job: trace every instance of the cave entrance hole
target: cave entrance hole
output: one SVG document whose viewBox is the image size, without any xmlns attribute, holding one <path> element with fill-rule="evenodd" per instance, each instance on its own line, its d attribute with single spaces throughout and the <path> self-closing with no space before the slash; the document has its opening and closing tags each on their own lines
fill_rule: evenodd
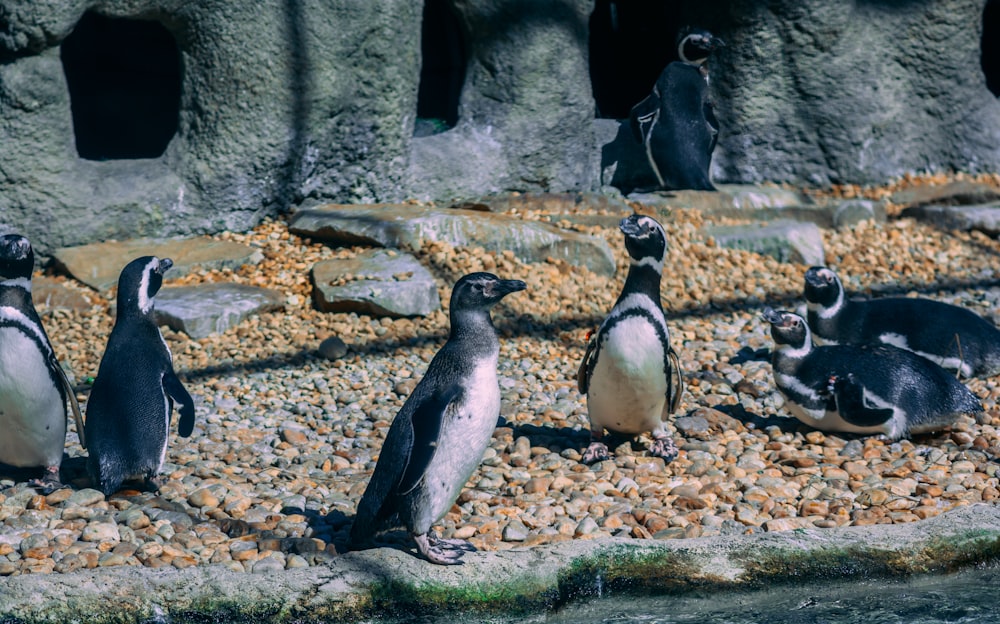
<svg viewBox="0 0 1000 624">
<path fill-rule="evenodd" d="M 448 0 L 425 0 L 421 38 L 421 52 L 422 58 L 417 105 L 417 122 L 414 135 L 421 136 L 439 133 L 455 127 L 459 118 L 459 103 L 467 66 L 467 55 L 459 22 Z"/>
</svg>

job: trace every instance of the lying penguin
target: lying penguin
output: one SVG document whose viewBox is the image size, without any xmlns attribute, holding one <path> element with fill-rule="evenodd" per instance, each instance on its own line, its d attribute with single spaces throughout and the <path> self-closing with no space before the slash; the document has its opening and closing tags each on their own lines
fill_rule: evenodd
<svg viewBox="0 0 1000 624">
<path fill-rule="evenodd" d="M 430 534 L 430 529 L 451 507 L 483 456 L 499 417 L 500 392 L 497 374 L 499 340 L 489 310 L 506 295 L 525 289 L 525 283 L 517 280 L 503 280 L 492 274 L 479 272 L 463 276 L 454 286 L 450 301 L 451 330 L 448 340 L 431 361 L 425 374 L 395 417 L 384 442 L 373 474 L 358 507 L 351 533 L 352 544 L 365 544 L 380 530 L 402 526 L 410 532 L 420 553 L 433 564 L 460 564 L 462 551 L 472 549 L 469 545 L 442 540 Z"/>
<path fill-rule="evenodd" d="M 161 287 L 164 273 L 173 265 L 171 259 L 146 256 L 131 261 L 121 272 L 118 283 L 117 314 L 87 405 L 86 432 L 89 456 L 88 471 L 95 486 L 107 495 L 116 492 L 124 480 L 134 477 L 143 478 L 147 488 L 154 491 L 159 489 L 158 477 L 165 460 L 173 408 L 176 401 L 180 415 L 178 433 L 183 438 L 191 435 L 195 419 L 194 402 L 174 372 L 170 352 L 154 319 L 154 297 Z"/>
<path fill-rule="evenodd" d="M 775 344 L 772 354 L 772 367 L 776 385 L 786 399 L 786 408 L 799 420 L 819 430 L 884 435 L 891 440 L 914 434 L 934 431 L 953 423 L 960 415 L 980 413 L 983 409 L 975 395 L 940 366 L 910 352 L 887 345 L 851 345 L 813 346 L 809 325 L 797 314 L 766 308 L 761 318 L 771 325 L 771 334 Z"/>
<path fill-rule="evenodd" d="M 990 376 L 1000 373 L 1000 329 L 981 317 L 962 307 L 924 298 L 889 297 L 866 300 L 847 299 L 841 280 L 830 268 L 816 266 L 806 270 L 804 292 L 807 303 L 807 318 L 817 344 L 888 344 L 911 351 L 965 377 Z"/>
<path fill-rule="evenodd" d="M 620 224 L 631 263 L 622 291 L 613 308 L 589 343 L 577 374 L 578 389 L 586 394 L 592 441 L 581 457 L 584 464 L 609 459 L 608 449 L 603 440 L 604 430 L 630 435 L 651 432 L 653 439 L 648 451 L 669 462 L 677 456 L 678 450 L 667 430 L 667 419 L 677 408 L 684 388 L 677 355 L 672 346 L 660 300 L 660 285 L 666 248 L 666 236 L 661 224 L 649 217 L 636 214 L 622 220 Z"/>
<path fill-rule="evenodd" d="M 33 250 L 27 238 L 14 234 L 0 236 L 0 462 L 19 468 L 43 468 L 43 477 L 29 483 L 46 493 L 62 487 L 59 473 L 64 451 L 69 411 L 74 414 L 81 443 L 84 438 L 83 422 L 73 389 L 57 359 L 33 303 L 31 278 L 34 267 Z"/>
<path fill-rule="evenodd" d="M 678 35 L 677 46 L 679 60 L 668 64 L 658 78 L 649 95 L 630 110 L 629 121 L 634 137 L 641 145 L 658 189 L 715 190 L 709 174 L 712 153 L 716 144 L 719 126 L 708 92 L 708 76 L 705 63 L 713 51 L 725 45 L 720 39 L 701 29 L 685 29 Z"/>
</svg>

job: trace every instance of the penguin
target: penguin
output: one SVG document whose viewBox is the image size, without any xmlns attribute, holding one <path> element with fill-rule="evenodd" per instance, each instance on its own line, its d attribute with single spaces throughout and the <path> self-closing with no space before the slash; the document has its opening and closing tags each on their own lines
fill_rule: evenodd
<svg viewBox="0 0 1000 624">
<path fill-rule="evenodd" d="M 719 130 L 719 125 L 708 92 L 708 73 L 705 63 L 713 51 L 726 44 L 706 30 L 685 28 L 679 33 L 677 43 L 678 61 L 670 62 L 658 78 L 650 94 L 630 110 L 629 121 L 634 138 L 641 144 L 647 162 L 654 175 L 658 189 L 716 190 L 710 179 L 709 169 Z"/>
<path fill-rule="evenodd" d="M 433 536 L 429 530 L 451 507 L 483 456 L 499 417 L 500 393 L 497 374 L 499 339 L 490 315 L 491 308 L 507 295 L 527 288 L 523 281 L 501 279 L 490 273 L 479 272 L 466 275 L 456 282 L 450 300 L 450 336 L 433 358 L 425 374 L 395 417 L 386 436 L 375 469 L 359 504 L 351 533 L 352 544 L 360 545 L 370 540 L 377 531 L 402 526 L 408 530 L 421 554 L 432 563 L 446 565 L 461 563 L 462 551 L 472 548 L 467 544 L 458 545 Z"/>
<path fill-rule="evenodd" d="M 841 281 L 834 271 L 821 265 L 806 270 L 804 292 L 807 303 L 807 319 L 817 344 L 888 344 L 914 352 L 963 377 L 991 376 L 1000 373 L 1000 328 L 966 308 L 924 298 L 890 297 L 862 300 L 848 300 Z"/>
<path fill-rule="evenodd" d="M 891 441 L 909 435 L 936 431 L 952 423 L 961 415 L 980 413 L 983 409 L 975 395 L 952 375 L 936 364 L 911 352 L 888 345 L 844 345 L 814 346 L 808 324 L 804 318 L 791 312 L 779 312 L 767 307 L 761 317 L 769 324 L 773 340 L 772 367 L 776 385 L 785 398 L 788 410 L 802 422 L 819 430 L 883 435 Z"/>
<path fill-rule="evenodd" d="M 59 473 L 64 451 L 69 412 L 73 413 L 82 442 L 84 429 L 75 393 L 56 357 L 33 303 L 31 278 L 34 267 L 33 249 L 28 239 L 15 233 L 0 237 L 0 463 L 20 468 L 43 468 L 43 477 L 30 481 L 31 486 L 47 493 L 63 487 Z"/>
<path fill-rule="evenodd" d="M 163 275 L 173 264 L 172 259 L 144 256 L 129 262 L 121 272 L 118 283 L 116 320 L 109 337 L 87 404 L 86 432 L 89 452 L 88 467 L 92 482 L 107 495 L 114 493 L 127 478 L 140 477 L 149 490 L 159 490 L 158 476 L 165 459 L 172 411 L 176 401 L 180 415 L 178 433 L 183 437 L 191 436 L 195 418 L 194 402 L 174 372 L 170 351 L 154 319 L 154 297 L 162 285 Z"/>
<path fill-rule="evenodd" d="M 649 446 L 650 453 L 671 462 L 679 451 L 667 431 L 667 417 L 677 409 L 683 390 L 683 383 L 677 354 L 671 345 L 669 332 L 660 300 L 660 285 L 666 248 L 666 235 L 661 225 L 651 217 L 634 214 L 619 222 L 631 264 L 622 290 L 613 308 L 590 340 L 577 374 L 578 390 L 587 397 L 591 441 L 581 458 L 585 464 L 609 459 L 608 446 L 603 442 L 604 430 L 631 435 L 652 432 L 653 441 Z"/>
</svg>

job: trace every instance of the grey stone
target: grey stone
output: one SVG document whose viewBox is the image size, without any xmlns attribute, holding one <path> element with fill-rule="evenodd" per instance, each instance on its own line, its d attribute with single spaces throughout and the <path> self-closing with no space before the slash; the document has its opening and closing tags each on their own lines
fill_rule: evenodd
<svg viewBox="0 0 1000 624">
<path fill-rule="evenodd" d="M 158 323 L 196 339 L 223 332 L 255 314 L 282 309 L 284 305 L 284 297 L 280 291 L 241 284 L 223 282 L 188 286 L 162 288 L 156 297 L 155 312 Z"/>
<path fill-rule="evenodd" d="M 907 209 L 903 212 L 904 216 L 912 217 L 932 223 L 942 228 L 965 231 L 972 230 L 978 230 L 993 236 L 1000 234 L 1000 201 L 988 204 L 968 206 L 925 205 Z"/>
<path fill-rule="evenodd" d="M 349 349 L 348 345 L 341 339 L 336 336 L 330 336 L 322 341 L 317 349 L 318 353 L 327 360 L 337 360 L 345 356 Z"/>
<path fill-rule="evenodd" d="M 922 185 L 898 191 L 892 194 L 889 199 L 903 209 L 914 208 L 927 205 L 944 206 L 983 204 L 1000 200 L 1000 191 L 988 185 L 968 181 L 961 180 L 939 185 Z"/>
<path fill-rule="evenodd" d="M 385 205 L 353 206 L 327 205 L 296 212 L 290 223 L 290 231 L 299 235 L 340 244 L 365 244 L 416 250 L 426 241 L 444 241 L 453 245 L 480 247 L 488 251 L 501 252 L 509 250 L 523 262 L 541 262 L 549 258 L 563 259 L 602 275 L 612 275 L 615 269 L 614 257 L 606 241 L 602 238 L 562 229 L 547 223 L 517 219 L 509 216 L 473 210 L 439 209 L 425 206 Z"/>
<path fill-rule="evenodd" d="M 703 234 L 708 237 L 712 237 L 719 246 L 735 249 L 741 249 L 773 257 L 781 262 L 791 262 L 809 265 L 819 265 L 825 263 L 822 237 L 819 229 L 815 224 L 785 220 L 779 220 L 769 224 L 744 226 L 711 226 L 703 229 Z"/>
<path fill-rule="evenodd" d="M 713 99 L 722 130 L 713 158 L 713 178 L 717 181 L 759 182 L 764 180 L 822 185 L 834 183 L 880 183 L 911 171 L 997 171 L 1000 167 L 1000 101 L 987 87 L 981 64 L 984 1 L 945 0 L 921 3 L 872 3 L 861 5 L 845 0 L 809 0 L 766 4 L 745 2 L 721 11 L 713 2 L 685 5 L 687 23 L 702 24 L 728 43 L 713 55 L 711 65 Z M 919 37 L 900 36 L 904 33 L 922 33 Z"/>
<path fill-rule="evenodd" d="M 167 274 L 167 279 L 180 277 L 187 274 L 196 267 L 207 269 L 234 269 L 247 264 L 255 264 L 262 259 L 261 251 L 238 243 L 198 237 L 178 239 L 138 239 L 104 242 L 59 249 L 54 252 L 54 260 L 57 266 L 79 281 L 99 291 L 105 291 L 116 285 L 121 271 L 127 263 L 136 258 L 147 255 L 170 258 L 175 263 Z"/>
<path fill-rule="evenodd" d="M 873 221 L 877 223 L 885 223 L 887 218 L 884 202 L 862 199 L 847 199 L 833 204 L 832 211 L 833 226 L 838 229 L 851 227 L 865 221 Z"/>
<path fill-rule="evenodd" d="M 53 278 L 42 276 L 32 278 L 32 296 L 33 302 L 39 314 L 58 309 L 66 309 L 80 311 L 88 310 L 97 303 L 96 298 L 92 296 L 68 287 L 64 282 Z"/>
<path fill-rule="evenodd" d="M 424 316 L 440 308 L 440 300 L 433 276 L 412 256 L 393 250 L 379 250 L 366 251 L 353 258 L 325 260 L 314 265 L 311 272 L 315 305 L 319 310 L 331 312 L 353 312 L 393 317 Z"/>
</svg>

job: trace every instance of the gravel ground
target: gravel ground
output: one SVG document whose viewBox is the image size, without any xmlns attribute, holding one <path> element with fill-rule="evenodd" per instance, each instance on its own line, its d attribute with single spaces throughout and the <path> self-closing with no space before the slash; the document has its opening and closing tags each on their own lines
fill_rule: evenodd
<svg viewBox="0 0 1000 624">
<path fill-rule="evenodd" d="M 663 221 L 670 240 L 662 294 L 688 386 L 675 424 L 680 456 L 669 465 L 646 454 L 644 441 L 620 440 L 612 459 L 589 467 L 578 462 L 587 438 L 586 404 L 574 382 L 589 332 L 597 326 L 618 295 L 627 265 L 619 231 L 578 227 L 606 237 L 620 260 L 618 275 L 606 279 L 560 261 L 528 266 L 510 256 L 429 243 L 418 256 L 435 274 L 445 304 L 455 278 L 481 269 L 528 282 L 528 289 L 507 298 L 493 313 L 501 334 L 502 421 L 477 473 L 437 529 L 443 536 L 469 539 L 478 549 L 491 550 L 608 536 L 659 539 L 917 521 L 956 507 L 1000 499 L 996 458 L 1000 453 L 1000 387 L 994 378 L 968 383 L 987 410 L 976 420 L 966 417 L 944 432 L 889 444 L 876 438 L 818 433 L 788 416 L 772 383 L 768 351 L 772 341 L 758 315 L 765 304 L 787 308 L 800 306 L 804 266 L 785 264 L 755 254 L 718 248 L 697 233 L 706 220 L 696 212 L 676 211 Z M 448 334 L 446 310 L 421 319 L 390 320 L 312 310 L 308 270 L 319 259 L 358 254 L 358 248 L 334 249 L 289 235 L 284 222 L 267 222 L 249 233 L 218 236 L 262 248 L 264 263 L 232 272 L 203 272 L 167 284 L 227 280 L 279 289 L 288 296 L 285 310 L 251 319 L 221 335 L 198 340 L 164 329 L 178 372 L 198 404 L 195 433 L 188 439 L 174 437 L 168 452 L 165 485 L 157 495 L 126 490 L 109 498 L 87 487 L 82 450 L 71 432 L 63 472 L 73 486 L 44 496 L 26 487 L 18 475 L 0 475 L 0 575 L 60 572 L 112 565 L 175 566 L 219 564 L 237 571 L 262 572 L 320 564 L 346 549 L 350 523 L 391 420 Z M 998 322 L 1000 243 L 981 234 L 944 232 L 908 219 L 892 218 L 886 226 L 864 224 L 850 231 L 824 231 L 827 259 L 854 293 L 883 289 L 919 293 L 964 305 Z M 85 404 L 87 379 L 95 375 L 112 321 L 108 301 L 83 314 L 54 309 L 43 318 L 58 356 L 73 369 Z M 838 188 L 834 195 L 884 197 L 895 188 L 944 181 L 922 177 L 879 189 Z M 330 361 L 317 353 L 317 346 L 331 335 L 345 341 L 346 354 Z M 410 546 L 402 531 L 385 534 L 384 542 Z M 522 218 L 547 219 L 549 215 L 528 211 Z M 1000 188 L 1000 175 L 984 178 Z"/>
</svg>

